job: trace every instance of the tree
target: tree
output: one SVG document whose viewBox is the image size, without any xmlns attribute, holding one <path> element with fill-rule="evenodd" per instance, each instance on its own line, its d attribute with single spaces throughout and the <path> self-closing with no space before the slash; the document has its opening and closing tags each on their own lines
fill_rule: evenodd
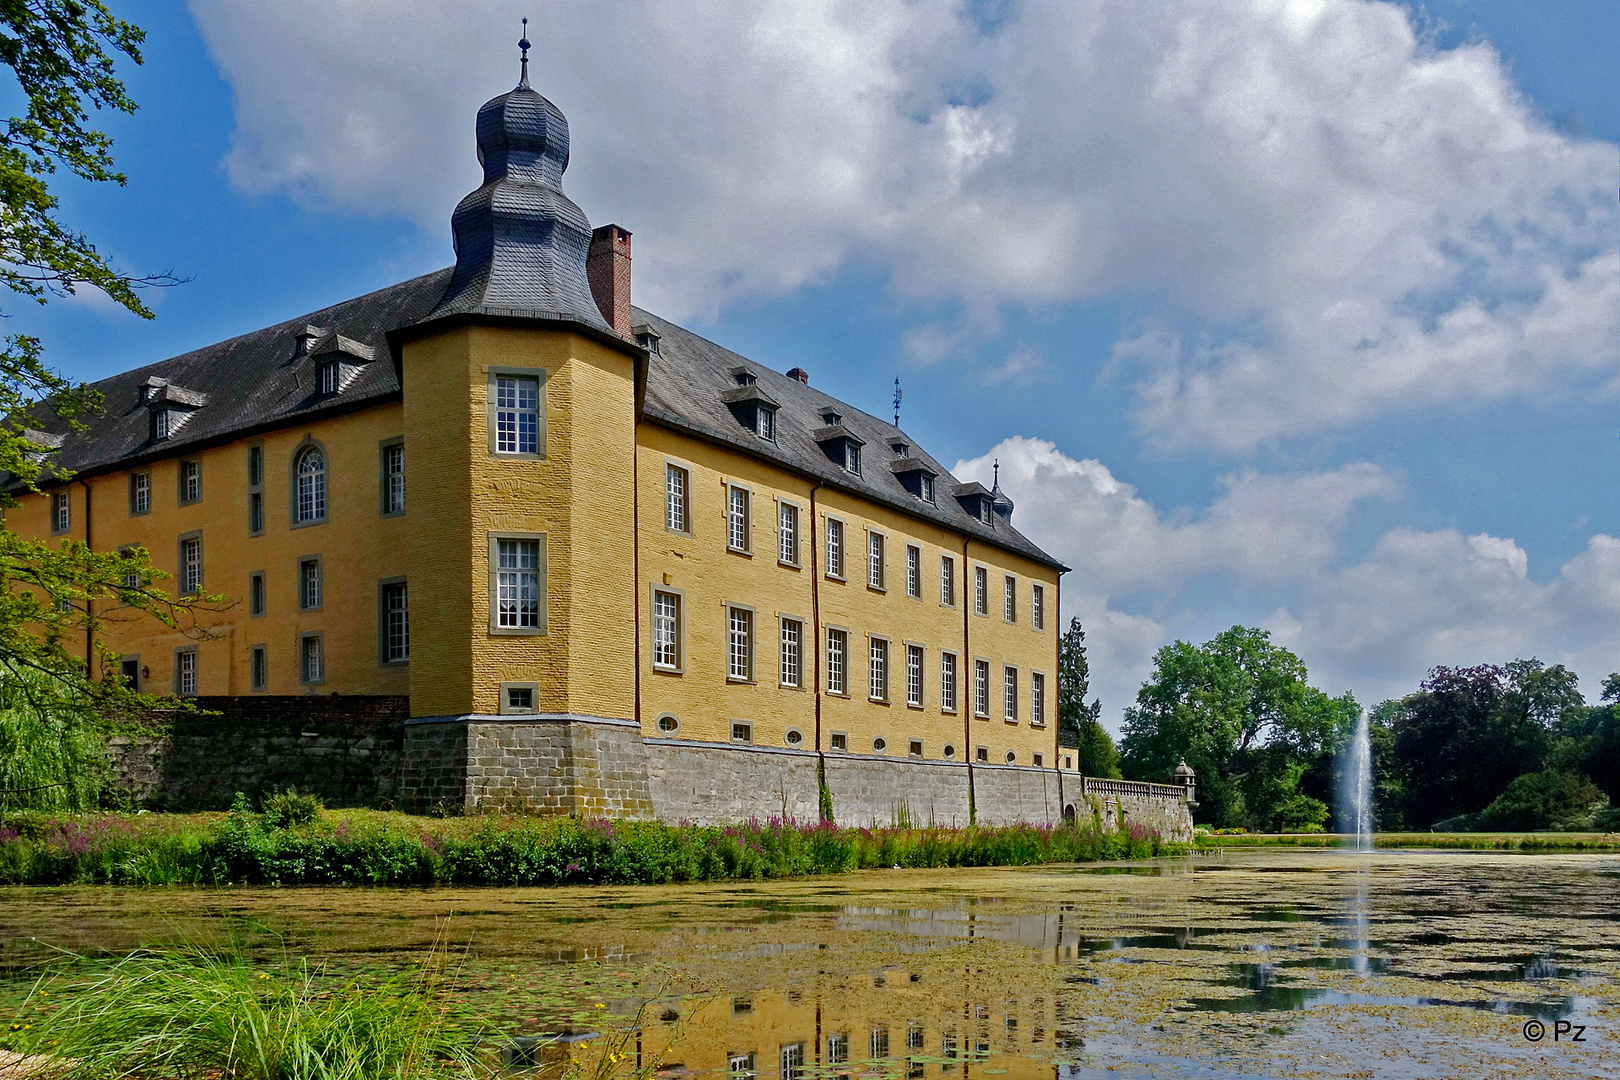
<svg viewBox="0 0 1620 1080">
<path fill-rule="evenodd" d="M 1223 827 L 1241 826 L 1274 830 L 1318 829 L 1327 821 L 1327 802 L 1301 788 L 1303 779 L 1322 756 L 1336 753 L 1350 736 L 1359 708 L 1349 694 L 1334 699 L 1308 684 L 1306 666 L 1291 651 L 1273 644 L 1265 631 L 1236 625 L 1202 646 L 1180 641 L 1162 647 L 1155 656 L 1153 672 L 1126 713 L 1122 745 L 1125 776 L 1164 783 L 1177 763 L 1184 759 L 1199 774 L 1200 821 Z"/>
<path fill-rule="evenodd" d="M 1058 717 L 1060 744 L 1077 748 L 1077 766 L 1084 775 L 1108 778 L 1119 778 L 1119 755 L 1112 738 L 1100 720 L 1101 700 L 1086 701 L 1089 691 L 1089 665 L 1086 655 L 1084 631 L 1078 618 L 1074 618 L 1060 640 L 1058 698 Z"/>
<path fill-rule="evenodd" d="M 114 269 L 86 237 L 62 223 L 48 179 L 61 169 L 87 182 L 124 184 L 125 178 L 113 168 L 110 137 L 90 125 L 90 109 L 132 113 L 135 107 L 113 70 L 116 55 L 139 64 L 142 30 L 113 16 L 100 0 L 14 0 L 0 5 L 0 62 L 11 69 L 26 106 L 0 129 L 0 283 L 17 295 L 43 303 L 89 284 L 143 319 L 153 317 L 136 292 L 141 286 L 177 283 L 170 273 L 137 278 Z M 111 656 L 77 651 L 102 623 L 97 601 L 127 617 L 146 614 L 198 635 L 193 610 L 217 597 L 171 598 L 153 585 L 162 576 L 142 550 L 98 554 L 76 539 L 57 544 L 28 540 L 0 527 L 0 679 L 13 709 L 18 695 L 44 716 L 146 701 L 114 679 L 94 680 L 95 670 L 110 671 Z M 102 407 L 99 393 L 48 368 L 38 338 L 14 334 L 0 350 L 0 507 L 16 505 L 16 494 L 72 477 L 56 461 L 55 447 Z"/>
<path fill-rule="evenodd" d="M 1577 719 L 1587 708 L 1577 689 L 1574 675 L 1558 664 L 1550 668 L 1534 660 L 1467 668 L 1435 667 L 1416 691 L 1403 700 L 1394 721 L 1394 753 L 1405 789 L 1407 824 L 1424 829 L 1439 820 L 1481 811 L 1517 776 L 1542 770 L 1554 745 L 1556 729 Z"/>
</svg>

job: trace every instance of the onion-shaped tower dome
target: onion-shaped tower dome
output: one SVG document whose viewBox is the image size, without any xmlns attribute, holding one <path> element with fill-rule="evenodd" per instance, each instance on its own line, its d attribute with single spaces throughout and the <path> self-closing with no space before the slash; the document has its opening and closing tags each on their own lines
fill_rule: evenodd
<svg viewBox="0 0 1620 1080">
<path fill-rule="evenodd" d="M 519 43 L 523 51 L 520 83 L 512 90 L 485 103 L 478 112 L 476 126 L 478 157 L 484 171 L 484 183 L 461 201 L 451 217 L 457 264 L 443 298 L 423 322 L 460 314 L 562 319 L 611 332 L 591 293 L 586 268 L 592 230 L 585 213 L 562 192 L 561 181 L 569 159 L 569 133 L 566 119 L 558 107 L 529 86 L 526 38 Z"/>
</svg>

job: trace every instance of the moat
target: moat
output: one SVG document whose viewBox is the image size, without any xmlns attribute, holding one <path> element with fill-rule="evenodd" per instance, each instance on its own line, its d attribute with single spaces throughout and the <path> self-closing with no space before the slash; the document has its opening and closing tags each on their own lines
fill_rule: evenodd
<svg viewBox="0 0 1620 1080">
<path fill-rule="evenodd" d="M 618 1031 L 619 1047 L 668 1077 L 904 1077 L 908 1080 L 973 1080 L 977 1077 L 1620 1076 L 1620 857 L 1609 855 L 1291 851 L 1256 851 L 1133 864 L 1005 870 L 867 872 L 832 878 L 708 886 L 571 889 L 0 889 L 0 958 L 11 992 L 58 949 L 94 954 L 160 943 L 234 944 L 266 959 L 308 957 L 334 971 L 408 969 L 441 947 L 455 993 L 500 1018 L 521 1047 L 533 1036 L 566 1031 L 579 1052 Z M 1532 1020 L 1545 1025 L 1540 1042 L 1525 1038 Z"/>
</svg>

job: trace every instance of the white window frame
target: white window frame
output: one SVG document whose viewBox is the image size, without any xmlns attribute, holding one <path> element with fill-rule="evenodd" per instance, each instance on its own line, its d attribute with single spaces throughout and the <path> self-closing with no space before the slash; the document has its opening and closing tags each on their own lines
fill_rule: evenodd
<svg viewBox="0 0 1620 1080">
<path fill-rule="evenodd" d="M 533 715 L 539 712 L 539 682 L 508 681 L 499 684 L 497 705 L 499 715 Z M 529 704 L 525 706 L 513 702 L 513 692 L 527 694 Z"/>
<path fill-rule="evenodd" d="M 324 683 L 325 670 L 324 647 L 324 634 L 318 631 L 299 634 L 298 660 L 299 666 L 299 681 L 301 685 L 319 685 Z"/>
<path fill-rule="evenodd" d="M 941 554 L 940 575 L 941 595 L 940 602 L 943 607 L 955 608 L 954 557 Z"/>
<path fill-rule="evenodd" d="M 655 671 L 681 673 L 684 669 L 684 591 L 664 586 L 654 585 L 651 591 L 650 621 L 652 666 Z M 670 599 L 673 617 L 660 613 L 660 597 Z"/>
<path fill-rule="evenodd" d="M 1032 583 L 1031 617 L 1032 629 L 1038 632 L 1044 630 L 1045 604 L 1044 600 L 1045 592 L 1044 585 L 1037 583 Z"/>
<path fill-rule="evenodd" d="M 148 514 L 151 509 L 151 474 L 148 470 L 130 473 L 130 516 L 138 516 Z"/>
<path fill-rule="evenodd" d="M 380 511 L 382 517 L 397 517 L 406 512 L 406 480 L 404 446 L 402 438 L 393 438 L 379 443 Z"/>
<path fill-rule="evenodd" d="M 974 614 L 981 616 L 988 616 L 988 568 L 981 566 L 974 566 Z"/>
<path fill-rule="evenodd" d="M 790 501 L 778 500 L 778 561 L 783 565 L 796 568 L 800 565 L 800 550 L 802 513 L 799 504 Z"/>
<path fill-rule="evenodd" d="M 733 683 L 753 683 L 757 648 L 757 621 L 753 607 L 727 603 L 726 608 L 726 639 L 727 681 Z"/>
<path fill-rule="evenodd" d="M 1017 723 L 1019 719 L 1019 669 L 1012 665 L 1004 665 L 1004 677 L 1003 681 L 1004 697 L 1004 721 L 1008 723 Z"/>
<path fill-rule="evenodd" d="M 973 671 L 974 675 L 973 688 L 974 698 L 973 703 L 974 717 L 989 719 L 989 700 L 990 660 L 976 657 L 973 661 Z"/>
<path fill-rule="evenodd" d="M 1044 672 L 1031 671 L 1030 722 L 1032 727 L 1046 727 L 1046 676 Z"/>
<path fill-rule="evenodd" d="M 177 696 L 197 696 L 200 677 L 200 664 L 199 651 L 196 646 L 185 646 L 174 650 L 174 691 Z"/>
<path fill-rule="evenodd" d="M 940 706 L 942 713 L 957 713 L 959 673 L 958 655 L 954 651 L 942 650 L 940 654 L 941 660 L 940 685 Z"/>
<path fill-rule="evenodd" d="M 293 453 L 290 467 L 291 477 L 291 515 L 293 527 L 303 527 L 325 523 L 328 519 L 328 481 L 330 473 L 330 457 L 321 445 L 306 439 Z M 319 457 L 319 469 L 306 472 L 305 463 Z"/>
<path fill-rule="evenodd" d="M 1004 608 L 1003 613 L 1005 622 L 1012 625 L 1017 625 L 1017 577 L 1009 574 L 1004 576 Z"/>
<path fill-rule="evenodd" d="M 179 505 L 192 505 L 202 500 L 201 464 L 199 459 L 187 458 L 177 461 L 177 500 Z"/>
<path fill-rule="evenodd" d="M 546 634 L 548 622 L 547 555 L 547 533 L 503 532 L 488 533 L 488 574 L 489 634 L 497 636 L 532 636 Z M 537 596 L 536 625 L 523 625 L 523 612 L 520 606 L 516 611 L 516 623 L 502 621 L 502 587 L 518 590 L 517 601 L 521 605 L 524 599 L 521 593 L 525 586 L 524 578 L 532 569 Z M 502 542 L 534 542 L 536 546 L 537 565 L 532 568 L 518 566 L 503 568 L 500 562 L 500 546 Z"/>
<path fill-rule="evenodd" d="M 779 616 L 779 682 L 781 686 L 794 689 L 802 688 L 804 676 L 804 619 L 794 616 Z"/>
<path fill-rule="evenodd" d="M 876 635 L 868 635 L 869 649 L 868 648 L 869 701 L 885 703 L 889 701 L 889 672 L 891 661 L 890 639 Z"/>
<path fill-rule="evenodd" d="M 178 576 L 182 595 L 192 595 L 202 591 L 204 579 L 204 561 L 202 534 L 199 530 L 181 535 L 178 541 Z"/>
<path fill-rule="evenodd" d="M 318 554 L 301 556 L 297 561 L 296 585 L 297 591 L 297 610 L 301 612 L 322 610 L 324 595 L 324 586 L 322 568 L 322 557 Z"/>
<path fill-rule="evenodd" d="M 826 559 L 825 576 L 835 580 L 846 580 L 845 567 L 847 556 L 847 530 L 845 520 L 829 516 L 824 521 L 824 536 Z"/>
<path fill-rule="evenodd" d="M 906 702 L 909 707 L 920 708 L 924 706 L 925 687 L 924 682 L 925 649 L 922 644 L 907 642 L 905 646 L 906 654 Z"/>
<path fill-rule="evenodd" d="M 727 551 L 739 554 L 751 554 L 752 510 L 752 490 L 746 486 L 727 482 L 727 517 Z"/>
<path fill-rule="evenodd" d="M 886 535 L 883 531 L 867 528 L 867 588 L 881 592 L 886 591 Z"/>
<path fill-rule="evenodd" d="M 546 455 L 546 391 L 547 371 L 543 369 L 489 366 L 487 370 L 487 421 L 489 454 L 509 459 L 543 459 Z M 533 383 L 535 393 L 534 408 L 527 408 L 522 394 L 528 383 Z M 532 430 L 524 423 L 531 420 Z"/>
<path fill-rule="evenodd" d="M 846 627 L 828 626 L 826 630 L 826 692 L 838 696 L 848 696 L 849 632 Z"/>
<path fill-rule="evenodd" d="M 921 551 L 918 545 L 906 545 L 906 595 L 910 598 L 921 599 Z"/>
<path fill-rule="evenodd" d="M 691 536 L 691 469 L 687 465 L 666 459 L 664 487 L 665 497 L 665 531 Z"/>
<path fill-rule="evenodd" d="M 401 665 L 409 662 L 409 636 L 408 585 L 405 577 L 393 577 L 378 580 L 379 622 L 379 660 L 384 665 Z M 399 602 L 396 608 L 394 601 L 396 595 Z"/>
</svg>

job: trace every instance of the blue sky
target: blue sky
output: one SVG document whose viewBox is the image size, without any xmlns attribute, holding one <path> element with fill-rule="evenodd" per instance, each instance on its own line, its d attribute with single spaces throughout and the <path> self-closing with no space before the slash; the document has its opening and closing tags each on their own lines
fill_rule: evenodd
<svg viewBox="0 0 1620 1080">
<path fill-rule="evenodd" d="M 12 329 L 42 334 L 55 364 L 86 380 L 140 365 L 450 263 L 449 210 L 477 181 L 470 126 L 478 104 L 514 82 L 517 15 L 537 17 L 534 83 L 570 116 L 575 154 L 564 186 L 595 223 L 617 220 L 634 230 L 639 301 L 777 369 L 804 365 L 816 384 L 880 415 L 899 376 L 905 428 L 966 476 L 1000 456 L 1022 528 L 1071 563 L 1064 608 L 1087 623 L 1106 716 L 1115 723 L 1160 643 L 1205 638 L 1236 622 L 1265 625 L 1304 657 L 1320 685 L 1370 702 L 1412 688 L 1429 665 L 1539 657 L 1573 664 L 1590 692 L 1620 661 L 1620 447 L 1616 184 L 1620 182 L 1620 25 L 1611 2 L 1438 2 L 1416 9 L 1338 0 L 1289 4 L 1166 4 L 1149 19 L 1127 4 L 762 4 L 743 17 L 721 4 L 483 5 L 476 25 L 451 1 L 247 4 L 116 4 L 149 33 L 144 67 L 123 70 L 141 112 L 107 119 L 127 189 L 60 185 L 66 216 L 129 271 L 173 270 L 189 282 L 150 294 L 158 318 L 145 324 L 92 296 L 10 311 Z"/>
</svg>

